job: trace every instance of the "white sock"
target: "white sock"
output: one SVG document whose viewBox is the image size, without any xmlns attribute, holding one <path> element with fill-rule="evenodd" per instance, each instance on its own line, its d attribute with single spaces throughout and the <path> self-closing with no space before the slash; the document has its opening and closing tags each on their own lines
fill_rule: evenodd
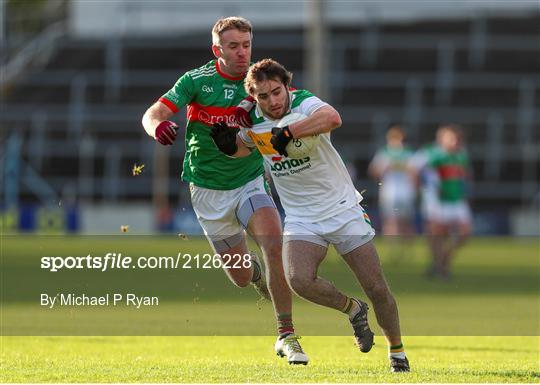
<svg viewBox="0 0 540 385">
<path fill-rule="evenodd" d="M 397 358 L 401 359 L 405 359 L 406 357 L 405 352 L 403 351 L 401 352 L 393 353 L 389 353 L 389 357 Z"/>
<path fill-rule="evenodd" d="M 358 313 L 361 310 L 359 304 L 353 299 L 349 297 L 347 300 L 345 307 L 342 311 L 343 312 L 347 314 L 348 314 L 350 320 L 352 321 L 352 320 Z"/>
</svg>

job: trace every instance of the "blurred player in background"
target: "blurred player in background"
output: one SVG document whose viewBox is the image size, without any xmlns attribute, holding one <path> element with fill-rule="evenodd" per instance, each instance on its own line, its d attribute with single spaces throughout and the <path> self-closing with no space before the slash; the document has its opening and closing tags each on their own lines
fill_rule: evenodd
<svg viewBox="0 0 540 385">
<path fill-rule="evenodd" d="M 169 120 L 182 106 L 187 105 L 187 126 L 185 136 L 186 150 L 183 168 L 182 179 L 190 183 L 192 205 L 204 232 L 216 253 L 220 255 L 228 266 L 243 266 L 239 268 L 225 268 L 226 272 L 232 282 L 241 288 L 253 282 L 261 293 L 268 298 L 269 289 L 277 318 L 279 339 L 295 334 L 292 319 L 292 295 L 284 275 L 282 259 L 282 233 L 280 217 L 263 178 L 264 170 L 261 154 L 254 152 L 245 158 L 233 158 L 226 156 L 215 147 L 210 136 L 210 130 L 213 124 L 224 121 L 235 127 L 235 108 L 247 95 L 243 86 L 243 81 L 250 64 L 252 44 L 252 26 L 248 20 L 238 17 L 229 17 L 218 20 L 212 30 L 212 51 L 217 60 L 213 60 L 200 67 L 185 73 L 174 86 L 145 112 L 142 122 L 147 133 L 163 145 L 172 145 L 177 135 L 178 126 Z M 252 255 L 248 268 L 244 263 L 236 264 L 236 257 L 244 258 L 249 255 L 244 229 L 248 232 L 261 248 L 268 268 L 268 290 L 262 268 L 256 256 Z M 291 339 L 283 346 L 290 363 L 307 363 L 308 359 L 301 349 L 296 339 Z"/>
<path fill-rule="evenodd" d="M 415 155 L 411 163 L 422 181 L 423 186 L 422 191 L 423 211 L 426 223 L 426 231 L 429 238 L 432 251 L 433 263 L 428 271 L 430 275 L 446 280 L 450 278 L 450 266 L 451 260 L 457 249 L 464 244 L 466 238 L 470 235 L 472 219 L 467 197 L 466 185 L 470 175 L 468 155 L 464 147 L 462 131 L 457 125 L 447 124 L 439 127 L 436 136 L 436 144 L 424 148 Z"/>
<path fill-rule="evenodd" d="M 397 125 L 390 128 L 386 135 L 387 144 L 376 153 L 368 168 L 369 175 L 380 184 L 379 195 L 379 204 L 383 226 L 383 234 L 394 237 L 409 236 L 413 234 L 412 220 L 414 213 L 415 190 L 413 177 L 409 171 L 408 165 L 413 153 L 409 148 L 404 145 L 405 133 L 401 126 Z"/>
<path fill-rule="evenodd" d="M 435 271 L 434 267 L 435 265 L 438 244 L 434 233 L 436 232 L 439 208 L 439 178 L 436 170 L 430 167 L 426 167 L 426 160 L 430 154 L 437 148 L 437 143 L 435 142 L 421 148 L 415 153 L 411 159 L 409 168 L 414 176 L 415 184 L 418 188 L 420 195 L 420 208 L 423 224 L 423 231 L 427 238 L 432 258 L 432 262 L 427 271 L 428 276 L 433 276 Z"/>
<path fill-rule="evenodd" d="M 341 125 L 340 115 L 335 109 L 306 90 L 289 91 L 292 75 L 280 64 L 271 59 L 265 59 L 256 63 L 250 68 L 245 81 L 246 89 L 256 102 L 256 107 L 251 112 L 252 129 L 244 128 L 237 136 L 223 123 L 215 125 L 212 136 L 218 148 L 230 156 L 239 157 L 250 157 L 255 152 L 262 153 L 286 213 L 284 235 L 284 257 L 288 280 L 293 290 L 302 297 L 317 304 L 335 309 L 347 314 L 352 326 L 357 344 L 362 352 L 368 352 L 373 346 L 373 334 L 368 325 L 368 305 L 364 302 L 341 293 L 334 285 L 317 275 L 318 267 L 326 256 L 329 245 L 333 244 L 354 273 L 373 304 L 378 321 L 388 341 L 391 371 L 409 371 L 409 364 L 402 345 L 397 306 L 385 280 L 376 250 L 371 240 L 375 236 L 368 217 L 360 205 L 361 197 L 355 188 L 341 158 L 330 142 L 330 132 Z M 288 158 L 287 145 L 292 139 L 321 134 L 320 143 L 308 156 L 301 159 Z M 281 128 L 276 127 L 279 120 L 289 113 L 299 113 L 305 115 L 305 119 Z M 276 343 L 276 351 L 280 354 L 280 345 Z"/>
</svg>

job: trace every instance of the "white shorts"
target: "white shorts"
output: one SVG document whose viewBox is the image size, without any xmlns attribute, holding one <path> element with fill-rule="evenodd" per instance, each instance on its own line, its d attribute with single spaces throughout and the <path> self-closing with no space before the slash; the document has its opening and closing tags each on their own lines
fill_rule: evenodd
<svg viewBox="0 0 540 385">
<path fill-rule="evenodd" d="M 403 184 L 400 186 L 393 184 L 389 186 L 383 184 L 379 192 L 379 199 L 381 214 L 386 217 L 412 218 L 414 211 L 414 197 L 415 199 L 414 191 L 409 184 Z"/>
<path fill-rule="evenodd" d="M 472 215 L 468 204 L 466 201 L 450 202 L 442 202 L 437 199 L 430 198 L 432 199 L 424 199 L 422 205 L 424 217 L 428 220 L 446 224 L 458 223 L 469 224 L 472 222 Z"/>
<path fill-rule="evenodd" d="M 421 210 L 424 220 L 435 221 L 439 220 L 440 214 L 440 204 L 439 199 L 437 195 L 437 192 L 432 189 L 422 189 Z"/>
<path fill-rule="evenodd" d="M 357 205 L 342 212 L 333 217 L 315 223 L 295 221 L 288 222 L 285 217 L 284 236 L 283 243 L 295 240 L 301 240 L 317 244 L 327 248 L 330 243 L 334 245 L 339 254 L 344 255 L 370 241 L 375 236 L 375 232 L 371 225 L 369 218 L 361 206 Z"/>
<path fill-rule="evenodd" d="M 436 220 L 444 224 L 460 223 L 465 224 L 471 224 L 472 218 L 470 208 L 467 202 L 463 201 L 457 202 L 440 202 L 438 214 Z"/>
<path fill-rule="evenodd" d="M 264 207 L 277 207 L 266 189 L 264 177 L 261 175 L 243 186 L 232 190 L 217 190 L 209 189 L 190 184 L 190 188 L 192 205 L 198 220 L 205 234 L 217 252 L 225 251 L 236 245 L 243 238 L 243 231 L 247 226 L 251 215 L 258 209 Z"/>
</svg>

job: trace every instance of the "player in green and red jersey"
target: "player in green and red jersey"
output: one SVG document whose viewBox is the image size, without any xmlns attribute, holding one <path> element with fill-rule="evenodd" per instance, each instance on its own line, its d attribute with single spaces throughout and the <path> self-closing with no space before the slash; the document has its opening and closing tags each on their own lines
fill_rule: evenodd
<svg viewBox="0 0 540 385">
<path fill-rule="evenodd" d="M 291 292 L 285 278 L 281 256 L 282 246 L 282 233 L 280 217 L 264 181 L 264 169 L 261 156 L 257 151 L 245 158 L 237 159 L 225 155 L 216 148 L 209 134 L 213 124 L 224 121 L 236 129 L 235 113 L 237 106 L 247 95 L 243 86 L 243 81 L 250 64 L 251 54 L 252 30 L 250 22 L 240 17 L 229 17 L 218 20 L 212 29 L 212 51 L 216 59 L 196 69 L 186 72 L 171 89 L 147 110 L 143 118 L 143 125 L 148 134 L 164 145 L 171 145 L 175 139 L 178 126 L 169 120 L 182 106 L 187 105 L 187 126 L 185 136 L 186 150 L 183 167 L 182 179 L 190 183 L 192 205 L 205 234 L 216 252 L 231 266 L 235 266 L 235 255 L 243 258 L 249 253 L 246 242 L 245 229 L 261 247 L 268 269 L 268 290 L 264 280 L 264 273 L 255 257 L 247 268 L 241 262 L 242 268 L 226 268 L 225 271 L 234 284 L 243 287 L 254 281 L 260 291 L 269 290 L 278 322 L 278 338 L 282 339 L 293 334 Z M 307 364 L 308 360 L 296 339 L 290 339 L 290 345 L 285 350 L 289 363 Z"/>
<path fill-rule="evenodd" d="M 463 147 L 461 130 L 456 125 L 442 125 L 437 132 L 437 145 L 430 146 L 419 152 L 412 161 L 414 168 L 420 172 L 424 169 L 428 178 L 424 181 L 430 185 L 424 189 L 427 197 L 423 197 L 424 201 L 424 214 L 427 218 L 428 230 L 430 236 L 434 261 L 431 273 L 445 279 L 449 278 L 449 269 L 452 256 L 458 247 L 462 245 L 471 232 L 471 214 L 467 198 L 466 184 L 469 174 L 469 162 L 467 154 Z M 430 194 L 430 190 L 437 194 Z"/>
</svg>

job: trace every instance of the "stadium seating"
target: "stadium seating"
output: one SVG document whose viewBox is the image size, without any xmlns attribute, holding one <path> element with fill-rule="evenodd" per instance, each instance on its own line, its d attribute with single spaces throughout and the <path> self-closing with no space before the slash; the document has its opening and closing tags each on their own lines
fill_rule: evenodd
<svg viewBox="0 0 540 385">
<path fill-rule="evenodd" d="M 438 21 L 358 27 L 332 27 L 329 45 L 331 95 L 329 99 L 341 112 L 344 124 L 332 139 L 347 161 L 355 163 L 358 173 L 357 187 L 368 186 L 367 198 L 375 198 L 376 186 L 366 178 L 366 167 L 382 137 L 381 133 L 391 122 L 402 122 L 407 127 L 411 144 L 416 147 L 431 141 L 438 122 L 456 122 L 464 125 L 476 179 L 475 200 L 485 207 L 519 203 L 528 198 L 515 190 L 534 191 L 537 182 L 525 170 L 529 167 L 537 167 L 534 156 L 519 150 L 524 145 L 537 147 L 540 140 L 540 50 L 540 15 L 526 17 Z M 21 159 L 29 161 L 56 191 L 81 178 L 81 171 L 90 161 L 94 190 L 84 192 L 93 200 L 109 199 L 134 200 L 151 198 L 151 181 L 148 175 L 132 178 L 129 171 L 134 163 L 145 163 L 151 168 L 154 145 L 141 128 L 140 119 L 146 108 L 170 87 L 182 73 L 212 59 L 207 33 L 166 40 L 155 38 L 111 40 L 62 40 L 46 66 L 38 71 L 29 71 L 4 90 L 6 97 L 0 116 L 0 124 L 11 132 L 17 131 L 25 139 Z M 253 60 L 271 56 L 286 65 L 295 75 L 294 86 L 303 87 L 303 30 L 287 28 L 274 31 L 257 29 L 254 44 Z M 175 186 L 183 155 L 183 144 L 180 140 L 170 157 L 171 192 L 177 193 Z M 101 187 L 115 183 L 114 195 Z M 485 155 L 494 149 L 499 149 L 500 155 Z M 503 180 L 506 187 L 492 189 Z M 31 191 L 22 192 L 32 200 Z"/>
</svg>

